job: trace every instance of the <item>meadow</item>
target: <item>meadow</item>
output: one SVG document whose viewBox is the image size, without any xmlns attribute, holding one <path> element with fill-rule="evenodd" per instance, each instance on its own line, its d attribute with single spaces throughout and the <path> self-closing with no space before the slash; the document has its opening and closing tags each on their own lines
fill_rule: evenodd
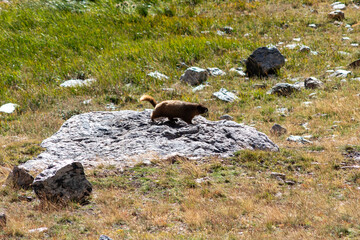
<svg viewBox="0 0 360 240">
<path fill-rule="evenodd" d="M 360 165 L 355 157 L 360 151 L 360 116 L 359 112 L 360 96 L 359 69 L 348 69 L 348 64 L 360 58 L 360 37 L 359 0 L 346 0 L 345 19 L 340 23 L 328 18 L 333 0 L 259 0 L 255 1 L 229 0 L 146 0 L 83 0 L 15 0 L 0 2 L 0 105 L 11 102 L 19 105 L 13 114 L 0 113 L 0 186 L 0 211 L 7 214 L 8 222 L 6 227 L 0 230 L 0 239 L 98 239 L 101 233 L 115 239 L 360 239 L 359 211 L 360 197 L 360 170 L 349 166 Z M 202 103 L 210 109 L 206 118 L 216 121 L 224 114 L 230 114 L 236 122 L 247 124 L 268 135 L 280 148 L 280 152 L 240 151 L 230 158 L 211 157 L 196 161 L 180 157 L 164 160 L 155 159 L 151 165 L 139 165 L 121 172 L 109 165 L 85 171 L 94 188 L 90 203 L 84 206 L 74 203 L 64 207 L 39 202 L 32 191 L 15 189 L 4 185 L 9 169 L 30 159 L 44 150 L 40 146 L 41 141 L 55 133 L 65 121 L 74 115 L 91 111 L 103 111 L 131 109 L 140 111 L 150 106 L 138 101 L 144 92 L 153 96 L 158 100 L 173 99 Z M 246 78 L 228 70 L 235 67 L 244 67 L 244 60 L 258 47 L 276 45 L 287 61 L 277 75 L 266 78 Z M 226 76 L 208 77 L 209 86 L 197 92 L 179 80 L 186 69 L 185 65 L 205 68 L 217 67 L 226 72 Z M 275 83 L 301 81 L 312 76 L 324 82 L 323 89 L 304 89 L 287 97 L 266 94 Z M 235 92 L 239 100 L 228 104 L 211 95 L 223 87 Z M 66 88 L 60 86 L 65 80 L 95 78 L 96 82 L 86 87 Z M 327 71 L 339 68 L 351 70 L 352 74 L 344 78 L 331 77 Z M 280 136 L 272 135 L 269 130 L 275 122 L 287 128 L 287 134 Z M 310 144 L 287 142 L 288 135 L 309 136 Z M 318 54 L 299 52 L 299 46 L 292 50 L 285 46 L 293 43 L 307 46 Z M 166 80 L 153 78 L 146 74 L 156 70 L 170 77 Z M 271 172 L 285 173 L 287 183 L 272 177 Z M 218 34 L 226 25 L 234 28 L 231 33 Z M 47 227 L 43 233 L 29 230 Z M 255 88 L 254 84 L 265 84 L 266 88 Z M 82 103 L 91 98 L 90 104 Z M 286 113 L 278 112 L 285 107 Z M 170 87 L 174 91 L 163 91 Z"/>
</svg>

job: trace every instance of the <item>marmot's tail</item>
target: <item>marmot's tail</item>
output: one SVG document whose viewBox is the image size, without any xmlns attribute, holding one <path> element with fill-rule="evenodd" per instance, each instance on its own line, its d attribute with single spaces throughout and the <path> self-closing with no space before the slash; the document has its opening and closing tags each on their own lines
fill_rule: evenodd
<svg viewBox="0 0 360 240">
<path fill-rule="evenodd" d="M 150 102 L 153 106 L 154 108 L 157 104 L 156 100 L 152 97 L 148 95 L 143 95 L 140 99 L 140 101 L 146 101 Z"/>
</svg>

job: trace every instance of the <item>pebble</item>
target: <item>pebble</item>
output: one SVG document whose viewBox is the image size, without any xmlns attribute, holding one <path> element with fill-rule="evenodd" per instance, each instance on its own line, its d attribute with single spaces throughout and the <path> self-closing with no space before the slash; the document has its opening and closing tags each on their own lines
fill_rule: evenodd
<svg viewBox="0 0 360 240">
<path fill-rule="evenodd" d="M 3 105 L 0 107 L 0 112 L 9 113 L 13 113 L 15 111 L 16 107 L 20 106 L 19 105 L 12 103 L 8 103 Z"/>
</svg>

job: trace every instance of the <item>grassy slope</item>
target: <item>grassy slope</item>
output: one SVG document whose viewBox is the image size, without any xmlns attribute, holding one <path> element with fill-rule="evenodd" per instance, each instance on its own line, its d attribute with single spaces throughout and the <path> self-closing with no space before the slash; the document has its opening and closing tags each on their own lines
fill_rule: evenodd
<svg viewBox="0 0 360 240">
<path fill-rule="evenodd" d="M 105 105 L 113 102 L 121 109 L 142 109 L 150 106 L 140 104 L 137 99 L 144 93 L 149 93 L 159 100 L 172 98 L 206 103 L 210 110 L 208 118 L 214 120 L 227 112 L 238 122 L 245 122 L 268 134 L 275 121 L 286 127 L 289 134 L 310 134 L 314 136 L 312 145 L 293 144 L 286 141 L 287 136 L 271 137 L 282 149 L 281 153 L 242 152 L 233 159 L 207 159 L 200 164 L 177 158 L 175 162 L 159 162 L 152 166 L 140 166 L 120 174 L 115 169 L 98 169 L 87 172 L 94 187 L 94 194 L 90 206 L 74 205 L 64 209 L 41 205 L 36 201 L 29 203 L 20 200 L 19 196 L 32 196 L 31 192 L 13 190 L 6 187 L 0 190 L 0 207 L 8 213 L 9 226 L 0 232 L 6 238 L 42 239 L 46 236 L 52 239 L 97 239 L 100 234 L 107 234 L 115 239 L 127 238 L 200 239 L 216 238 L 273 239 L 326 239 L 342 237 L 356 238 L 360 235 L 359 213 L 355 211 L 359 203 L 359 173 L 351 170 L 337 170 L 344 159 L 342 153 L 345 145 L 359 145 L 358 82 L 348 79 L 345 83 L 338 79 L 329 79 L 324 71 L 343 66 L 360 57 L 358 48 L 349 46 L 351 42 L 359 42 L 359 25 L 350 34 L 344 26 L 358 22 L 358 10 L 353 8 L 349 0 L 343 27 L 336 26 L 327 18 L 331 1 L 288 1 L 284 0 L 243 2 L 239 1 L 156 1 L 140 2 L 96 1 L 92 2 L 40 1 L 33 0 L 0 4 L 0 104 L 11 102 L 21 105 L 15 114 L 0 114 L 0 164 L 9 167 L 22 162 L 41 152 L 40 142 L 54 133 L 70 115 L 96 110 L 106 110 Z M 320 53 L 315 56 L 284 48 L 279 48 L 288 60 L 277 78 L 247 80 L 234 74 L 208 79 L 211 86 L 198 93 L 192 93 L 191 88 L 178 82 L 184 69 L 179 67 L 180 62 L 201 67 L 218 67 L 226 71 L 236 66 L 256 48 L 280 42 L 291 43 L 294 37 L 301 37 L 301 43 Z M 305 90 L 287 98 L 266 95 L 267 89 L 253 89 L 252 84 L 265 82 L 269 88 L 277 82 L 289 82 L 293 78 L 303 79 L 309 76 L 315 76 L 326 82 L 323 90 Z M 210 95 L 224 86 L 229 90 L 235 90 L 240 98 L 239 102 L 229 104 L 213 99 Z M 69 78 L 97 78 L 97 83 L 86 88 L 64 89 L 58 86 Z M 297 182 L 295 186 L 281 185 L 269 176 L 271 171 L 285 172 L 288 178 Z M 155 69 L 171 77 L 169 81 L 155 80 L 145 75 Z M 227 25 L 234 28 L 234 33 L 224 36 L 217 36 L 216 31 Z M 48 226 L 47 233 L 28 233 L 29 229 Z M 288 116 L 280 116 L 276 111 L 281 106 L 289 109 Z M 158 90 L 167 87 L 176 89 L 171 93 Z M 340 40 L 344 34 L 352 38 L 350 42 Z M 197 183 L 195 179 L 209 177 L 205 183 Z M 337 51 L 348 51 L 351 56 L 342 56 Z M 92 99 L 91 105 L 83 105 L 82 100 Z M 316 29 L 308 28 L 310 22 L 319 25 Z M 312 101 L 310 108 L 303 105 L 304 101 Z M 310 129 L 306 130 L 300 125 L 307 122 Z M 309 93 L 317 92 L 316 98 L 309 98 Z M 359 70 L 353 70 L 353 77 L 359 76 Z M 6 176 L 7 170 L 1 170 L 0 176 Z"/>
</svg>

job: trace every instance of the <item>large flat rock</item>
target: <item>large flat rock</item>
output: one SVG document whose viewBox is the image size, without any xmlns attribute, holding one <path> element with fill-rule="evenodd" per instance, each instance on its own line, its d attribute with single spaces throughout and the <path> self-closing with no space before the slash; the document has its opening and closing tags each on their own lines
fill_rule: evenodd
<svg viewBox="0 0 360 240">
<path fill-rule="evenodd" d="M 28 170 L 41 170 L 52 164 L 60 163 L 69 159 L 80 162 L 86 167 L 94 167 L 100 165 L 113 165 L 120 168 L 133 166 L 138 163 L 157 158 L 165 158 L 175 155 L 179 155 L 194 158 L 217 155 L 223 157 L 231 156 L 235 151 L 243 149 L 256 149 L 274 151 L 279 151 L 278 147 L 264 134 L 251 127 L 231 121 L 224 120 L 218 121 L 210 121 L 200 116 L 193 118 L 193 125 L 189 125 L 182 121 L 172 122 L 165 120 L 151 123 L 150 116 L 152 110 L 146 110 L 141 112 L 125 110 L 126 111 L 100 112 L 92 112 L 74 116 L 65 122 L 57 133 L 42 142 L 41 146 L 47 149 L 34 159 L 28 161 L 20 166 Z"/>
</svg>

